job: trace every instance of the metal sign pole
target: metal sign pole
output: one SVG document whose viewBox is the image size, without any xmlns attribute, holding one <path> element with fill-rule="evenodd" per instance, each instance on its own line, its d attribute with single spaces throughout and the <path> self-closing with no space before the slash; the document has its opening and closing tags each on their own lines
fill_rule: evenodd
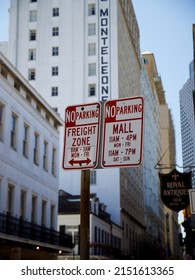
<svg viewBox="0 0 195 280">
<path fill-rule="evenodd" d="M 89 260 L 89 222 L 90 202 L 90 170 L 88 169 L 86 170 L 81 170 L 81 191 L 80 210 L 80 259 L 83 260 Z"/>
</svg>

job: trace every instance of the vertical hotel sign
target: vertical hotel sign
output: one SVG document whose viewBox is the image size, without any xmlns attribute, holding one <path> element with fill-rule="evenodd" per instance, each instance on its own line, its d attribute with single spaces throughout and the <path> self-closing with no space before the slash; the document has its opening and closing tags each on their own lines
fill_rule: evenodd
<svg viewBox="0 0 195 280">
<path fill-rule="evenodd" d="M 110 74 L 111 64 L 110 53 L 111 53 L 110 49 L 111 45 L 110 40 L 110 32 L 111 30 L 110 25 L 111 27 L 110 20 L 110 0 L 99 0 L 99 11 L 98 24 L 99 46 L 99 100 L 101 101 L 105 101 L 111 99 L 111 83 Z"/>
</svg>

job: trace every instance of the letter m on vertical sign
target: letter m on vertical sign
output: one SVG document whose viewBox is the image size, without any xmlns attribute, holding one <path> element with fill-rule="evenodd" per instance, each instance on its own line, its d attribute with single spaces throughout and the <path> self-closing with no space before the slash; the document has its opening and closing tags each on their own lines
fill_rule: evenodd
<svg viewBox="0 0 195 280">
<path fill-rule="evenodd" d="M 110 5 L 110 0 L 99 0 L 99 8 L 98 21 L 98 25 L 99 51 L 98 49 L 99 55 L 99 101 L 103 101 L 111 99 L 111 95 L 110 91 L 111 85 L 111 58 L 110 60 L 111 54 L 111 44 L 110 40 L 111 36 L 111 31 L 110 12 L 111 14 Z"/>
</svg>

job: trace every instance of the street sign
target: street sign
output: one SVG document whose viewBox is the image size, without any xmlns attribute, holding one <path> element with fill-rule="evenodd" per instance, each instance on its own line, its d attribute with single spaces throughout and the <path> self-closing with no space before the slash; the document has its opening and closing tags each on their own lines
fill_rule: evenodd
<svg viewBox="0 0 195 280">
<path fill-rule="evenodd" d="M 63 165 L 63 169 L 87 169 L 96 168 L 98 161 L 99 133 L 100 127 L 100 102 L 88 104 L 70 106 L 66 108 L 65 113 L 65 135 L 64 142 Z"/>
<path fill-rule="evenodd" d="M 190 205 L 191 210 L 191 214 L 195 214 L 195 189 L 190 189 L 192 190 L 189 190 Z"/>
<path fill-rule="evenodd" d="M 143 130 L 143 112 L 144 102 L 142 97 L 133 97 L 131 98 L 127 98 L 115 100 L 110 100 L 105 102 L 104 113 L 104 132 L 102 150 L 102 167 L 117 167 L 140 166 L 142 159 L 142 152 Z"/>
<path fill-rule="evenodd" d="M 190 172 L 186 172 L 182 173 L 177 170 L 174 168 L 171 172 L 167 173 L 159 173 L 160 183 L 160 193 L 161 199 L 164 205 L 173 211 L 178 212 L 188 207 L 190 203 L 189 198 L 189 189 L 191 189 L 192 185 L 192 173 Z"/>
</svg>

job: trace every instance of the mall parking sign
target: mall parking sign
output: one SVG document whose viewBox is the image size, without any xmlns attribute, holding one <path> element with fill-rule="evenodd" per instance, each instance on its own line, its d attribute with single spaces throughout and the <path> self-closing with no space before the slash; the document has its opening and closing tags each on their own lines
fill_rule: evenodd
<svg viewBox="0 0 195 280">
<path fill-rule="evenodd" d="M 104 113 L 104 133 L 102 149 L 102 168 L 113 167 L 121 167 L 140 166 L 142 159 L 142 153 L 143 131 L 143 115 L 144 103 L 142 97 L 133 97 L 127 98 L 114 100 L 110 100 L 105 102 Z"/>
</svg>

